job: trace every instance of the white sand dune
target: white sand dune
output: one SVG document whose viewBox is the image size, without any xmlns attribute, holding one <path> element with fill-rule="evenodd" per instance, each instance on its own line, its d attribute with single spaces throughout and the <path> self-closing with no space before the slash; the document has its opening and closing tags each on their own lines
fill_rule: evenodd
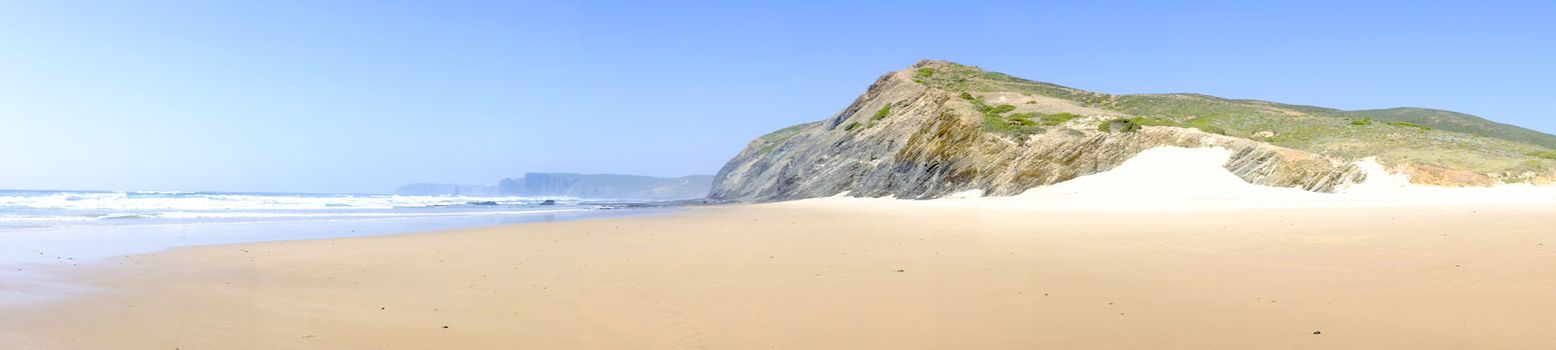
<svg viewBox="0 0 1556 350">
<path fill-rule="evenodd" d="M 1452 188 L 1412 184 L 1407 174 L 1391 174 L 1371 158 L 1357 163 L 1368 172 L 1368 178 L 1366 182 L 1343 189 L 1341 193 L 1347 197 L 1366 203 L 1383 203 L 1403 205 L 1487 205 L 1510 204 L 1547 204 L 1556 203 L 1556 185 L 1506 184 L 1490 187 L 1472 187 Z"/>
<path fill-rule="evenodd" d="M 1306 203 L 1331 200 L 1330 196 L 1294 188 L 1281 188 L 1253 185 L 1237 177 L 1222 167 L 1230 157 L 1230 151 L 1222 148 L 1194 148 L 1164 147 L 1147 150 L 1109 171 L 1082 177 L 1050 186 L 1035 188 L 1013 198 L 996 200 L 1005 203 L 1052 204 L 1118 207 L 1123 206 L 1183 206 L 1188 205 L 1204 207 L 1241 206 L 1264 203 L 1275 204 Z"/>
<path fill-rule="evenodd" d="M 1016 196 L 1004 197 L 982 197 L 981 190 L 970 190 L 932 201 L 917 201 L 924 205 L 974 206 L 989 209 L 1025 210 L 1210 210 L 1233 209 L 1458 206 L 1556 204 L 1556 186 L 1536 186 L 1524 184 L 1479 188 L 1448 188 L 1411 184 L 1407 175 L 1391 174 L 1375 161 L 1368 159 L 1357 163 L 1368 172 L 1368 181 L 1343 188 L 1337 193 L 1316 193 L 1294 188 L 1283 188 L 1255 185 L 1242 180 L 1222 167 L 1230 158 L 1232 152 L 1223 148 L 1161 147 L 1147 150 L 1109 171 L 1080 177 L 1054 185 L 1035 188 Z M 839 196 L 809 201 L 879 202 L 890 198 L 865 199 Z"/>
</svg>

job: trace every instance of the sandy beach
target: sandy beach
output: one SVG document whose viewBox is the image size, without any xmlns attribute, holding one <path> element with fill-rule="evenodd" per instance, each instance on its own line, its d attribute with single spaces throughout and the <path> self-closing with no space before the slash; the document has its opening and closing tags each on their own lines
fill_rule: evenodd
<svg viewBox="0 0 1556 350">
<path fill-rule="evenodd" d="M 1166 213 L 951 210 L 929 202 L 883 201 L 863 207 L 853 200 L 825 199 L 771 204 L 693 209 L 665 216 L 532 224 L 409 235 L 195 247 L 115 260 L 66 272 L 91 289 L 58 301 L 11 308 L 0 316 L 0 347 L 11 349 L 319 349 L 511 348 L 638 349 L 673 348 L 815 348 L 1366 349 L 1537 349 L 1556 342 L 1556 234 L 1549 228 L 1556 206 L 1228 210 Z"/>
<path fill-rule="evenodd" d="M 986 3 L 505 1 L 0 1 L 0 350 L 658 350 L 1556 350 L 1556 90 L 1556 1 L 1375 3 L 1171 1 Z"/>
</svg>

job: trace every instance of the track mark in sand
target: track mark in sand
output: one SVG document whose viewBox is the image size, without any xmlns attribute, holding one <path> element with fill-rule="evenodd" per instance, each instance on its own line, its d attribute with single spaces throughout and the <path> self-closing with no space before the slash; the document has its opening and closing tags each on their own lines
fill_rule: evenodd
<svg viewBox="0 0 1556 350">
<path fill-rule="evenodd" d="M 681 310 L 685 308 L 678 304 L 667 303 L 661 295 L 651 295 L 647 301 L 647 306 L 657 311 L 658 317 L 668 328 L 672 329 L 675 341 L 681 348 L 706 349 L 703 337 L 707 329 L 699 324 L 692 316 Z"/>
<path fill-rule="evenodd" d="M 684 258 L 676 265 L 663 271 L 647 281 L 661 281 L 667 279 L 683 278 L 687 274 L 682 270 L 695 270 L 702 269 L 708 261 L 715 261 L 717 256 L 726 256 L 731 261 L 723 263 L 730 265 L 748 265 L 753 261 L 761 260 L 765 264 L 772 252 L 759 252 L 749 243 L 729 235 L 721 235 L 711 244 L 694 255 Z M 680 347 L 695 349 L 708 349 L 704 337 L 709 330 L 688 312 L 685 302 L 669 302 L 663 290 L 653 290 L 643 284 L 639 284 L 647 298 L 648 306 L 658 310 L 659 315 L 673 331 L 676 341 Z M 716 295 L 719 285 L 699 284 L 699 288 L 678 290 L 682 295 L 669 295 L 683 301 L 689 300 L 694 303 L 708 295 Z M 732 269 L 704 276 L 716 280 L 726 280 L 734 277 Z M 697 281 L 686 281 L 691 284 L 697 284 Z"/>
</svg>

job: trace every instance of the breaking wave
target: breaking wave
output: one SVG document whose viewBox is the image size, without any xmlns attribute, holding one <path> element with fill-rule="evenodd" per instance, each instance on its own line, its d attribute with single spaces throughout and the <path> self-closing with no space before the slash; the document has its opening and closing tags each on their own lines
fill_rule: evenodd
<svg viewBox="0 0 1556 350">
<path fill-rule="evenodd" d="M 480 215 L 520 215 L 571 212 L 597 209 L 601 207 L 580 204 L 573 198 L 367 195 L 349 194 L 285 194 L 149 191 L 101 192 L 69 191 L 30 191 L 0 190 L 0 223 L 12 226 L 49 226 L 95 222 L 117 224 L 144 222 L 194 222 L 217 221 L 341 219 L 354 219 L 475 216 Z M 554 200 L 556 205 L 540 205 L 547 200 Z"/>
</svg>

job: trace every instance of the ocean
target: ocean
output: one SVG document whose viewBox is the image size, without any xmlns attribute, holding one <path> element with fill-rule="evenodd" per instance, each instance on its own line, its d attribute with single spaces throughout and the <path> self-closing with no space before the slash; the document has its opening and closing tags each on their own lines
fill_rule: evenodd
<svg viewBox="0 0 1556 350">
<path fill-rule="evenodd" d="M 147 253 L 183 246 L 393 234 L 509 224 L 647 214 L 672 210 L 663 208 L 618 209 L 621 200 L 605 204 L 567 198 L 373 195 L 369 194 L 308 194 L 215 192 L 92 191 L 0 190 L 0 266 L 62 263 L 77 264 L 118 256 Z"/>
</svg>

